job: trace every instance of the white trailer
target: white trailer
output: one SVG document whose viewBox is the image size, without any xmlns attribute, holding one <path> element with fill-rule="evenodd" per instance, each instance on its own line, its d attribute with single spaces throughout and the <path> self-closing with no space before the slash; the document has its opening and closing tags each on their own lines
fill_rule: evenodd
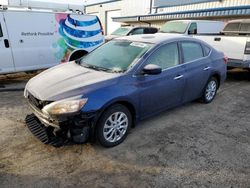
<svg viewBox="0 0 250 188">
<path fill-rule="evenodd" d="M 104 41 L 104 38 L 101 24 L 97 16 L 80 14 L 65 12 L 58 12 L 42 10 L 26 10 L 28 9 L 13 10 L 2 8 L 0 11 L 0 74 L 4 74 L 25 71 L 25 72 L 48 68 L 61 63 L 77 59 L 101 45 Z"/>
</svg>

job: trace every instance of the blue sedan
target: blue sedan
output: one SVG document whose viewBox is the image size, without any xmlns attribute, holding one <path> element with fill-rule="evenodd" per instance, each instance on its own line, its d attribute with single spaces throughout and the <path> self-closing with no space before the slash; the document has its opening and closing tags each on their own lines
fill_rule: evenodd
<svg viewBox="0 0 250 188">
<path fill-rule="evenodd" d="M 223 53 L 217 51 L 212 47 L 202 41 L 188 37 L 172 35 L 159 34 L 150 35 L 136 35 L 115 39 L 105 44 L 76 61 L 62 64 L 47 70 L 33 78 L 27 83 L 24 95 L 28 100 L 33 113 L 26 116 L 26 123 L 31 132 L 44 143 L 60 146 L 66 143 L 83 143 L 89 140 L 97 139 L 102 146 L 109 147 L 116 146 L 125 140 L 129 131 L 138 121 L 163 111 L 197 99 L 205 103 L 211 103 L 216 95 L 218 88 L 226 80 L 226 67 L 227 59 Z"/>
</svg>

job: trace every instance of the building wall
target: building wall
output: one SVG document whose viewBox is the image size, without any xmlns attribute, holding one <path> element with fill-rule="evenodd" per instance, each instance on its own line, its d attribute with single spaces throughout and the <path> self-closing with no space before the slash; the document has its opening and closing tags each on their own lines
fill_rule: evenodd
<svg viewBox="0 0 250 188">
<path fill-rule="evenodd" d="M 179 6 L 170 7 L 162 8 L 157 8 L 154 10 L 158 12 L 156 13 L 174 12 L 182 11 L 195 10 L 209 9 L 214 8 L 231 7 L 235 6 L 239 6 L 250 5 L 250 0 L 222 0 L 220 1 L 215 1 L 203 3 L 194 4 Z"/>
<path fill-rule="evenodd" d="M 115 10 L 121 10 L 121 17 L 132 17 L 138 15 L 145 15 L 149 14 L 150 10 L 150 0 L 122 0 L 120 1 L 112 2 L 104 4 L 95 5 L 86 7 L 86 13 L 98 13 L 101 21 L 103 24 L 105 31 L 106 25 L 106 11 Z M 152 9 L 152 13 L 158 13 L 160 14 L 177 12 L 184 11 L 200 10 L 218 8 L 225 7 L 246 6 L 250 6 L 250 0 L 220 0 L 214 1 L 194 4 L 182 5 L 178 6 L 162 7 L 155 7 Z M 224 16 L 226 17 L 221 16 L 207 17 L 209 18 L 203 17 L 201 19 L 221 20 L 226 21 L 231 19 L 242 18 L 250 18 L 250 15 L 237 15 L 233 17 Z M 148 25 L 148 24 L 136 21 L 136 17 L 132 19 L 126 19 L 119 21 L 121 24 L 140 25 Z M 159 27 L 168 20 L 146 20 L 154 26 Z"/>
<path fill-rule="evenodd" d="M 107 11 L 121 10 L 121 16 L 134 15 L 148 14 L 150 10 L 150 0 L 120 0 L 122 1 L 110 2 L 111 3 L 96 4 L 92 6 L 86 6 L 85 12 L 88 14 L 98 15 L 103 26 L 105 34 L 107 34 Z"/>
<path fill-rule="evenodd" d="M 122 9 L 122 5 L 123 1 L 116 1 L 118 2 L 113 2 L 109 3 L 99 4 L 91 6 L 87 6 L 85 10 L 87 14 L 91 14 L 98 15 L 103 27 L 105 35 L 107 32 L 107 11 L 121 10 Z"/>
</svg>

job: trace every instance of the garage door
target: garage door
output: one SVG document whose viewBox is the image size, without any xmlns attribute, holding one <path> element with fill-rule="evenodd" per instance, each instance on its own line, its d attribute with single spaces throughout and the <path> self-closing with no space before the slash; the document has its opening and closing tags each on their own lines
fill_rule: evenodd
<svg viewBox="0 0 250 188">
<path fill-rule="evenodd" d="M 121 24 L 117 22 L 113 22 L 112 19 L 112 17 L 119 17 L 121 16 L 121 12 L 120 10 L 117 10 L 113 11 L 107 11 L 106 14 L 106 34 L 111 34 L 113 31 L 121 26 Z"/>
</svg>

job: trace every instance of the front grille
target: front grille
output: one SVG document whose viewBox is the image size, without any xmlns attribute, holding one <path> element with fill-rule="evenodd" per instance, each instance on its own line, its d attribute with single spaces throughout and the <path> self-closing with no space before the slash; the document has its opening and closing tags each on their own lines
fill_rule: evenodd
<svg viewBox="0 0 250 188">
<path fill-rule="evenodd" d="M 46 105 L 51 103 L 51 101 L 42 101 L 36 98 L 31 94 L 29 92 L 28 98 L 30 103 L 34 105 L 36 107 L 41 110 L 45 105 L 46 107 Z"/>
</svg>

